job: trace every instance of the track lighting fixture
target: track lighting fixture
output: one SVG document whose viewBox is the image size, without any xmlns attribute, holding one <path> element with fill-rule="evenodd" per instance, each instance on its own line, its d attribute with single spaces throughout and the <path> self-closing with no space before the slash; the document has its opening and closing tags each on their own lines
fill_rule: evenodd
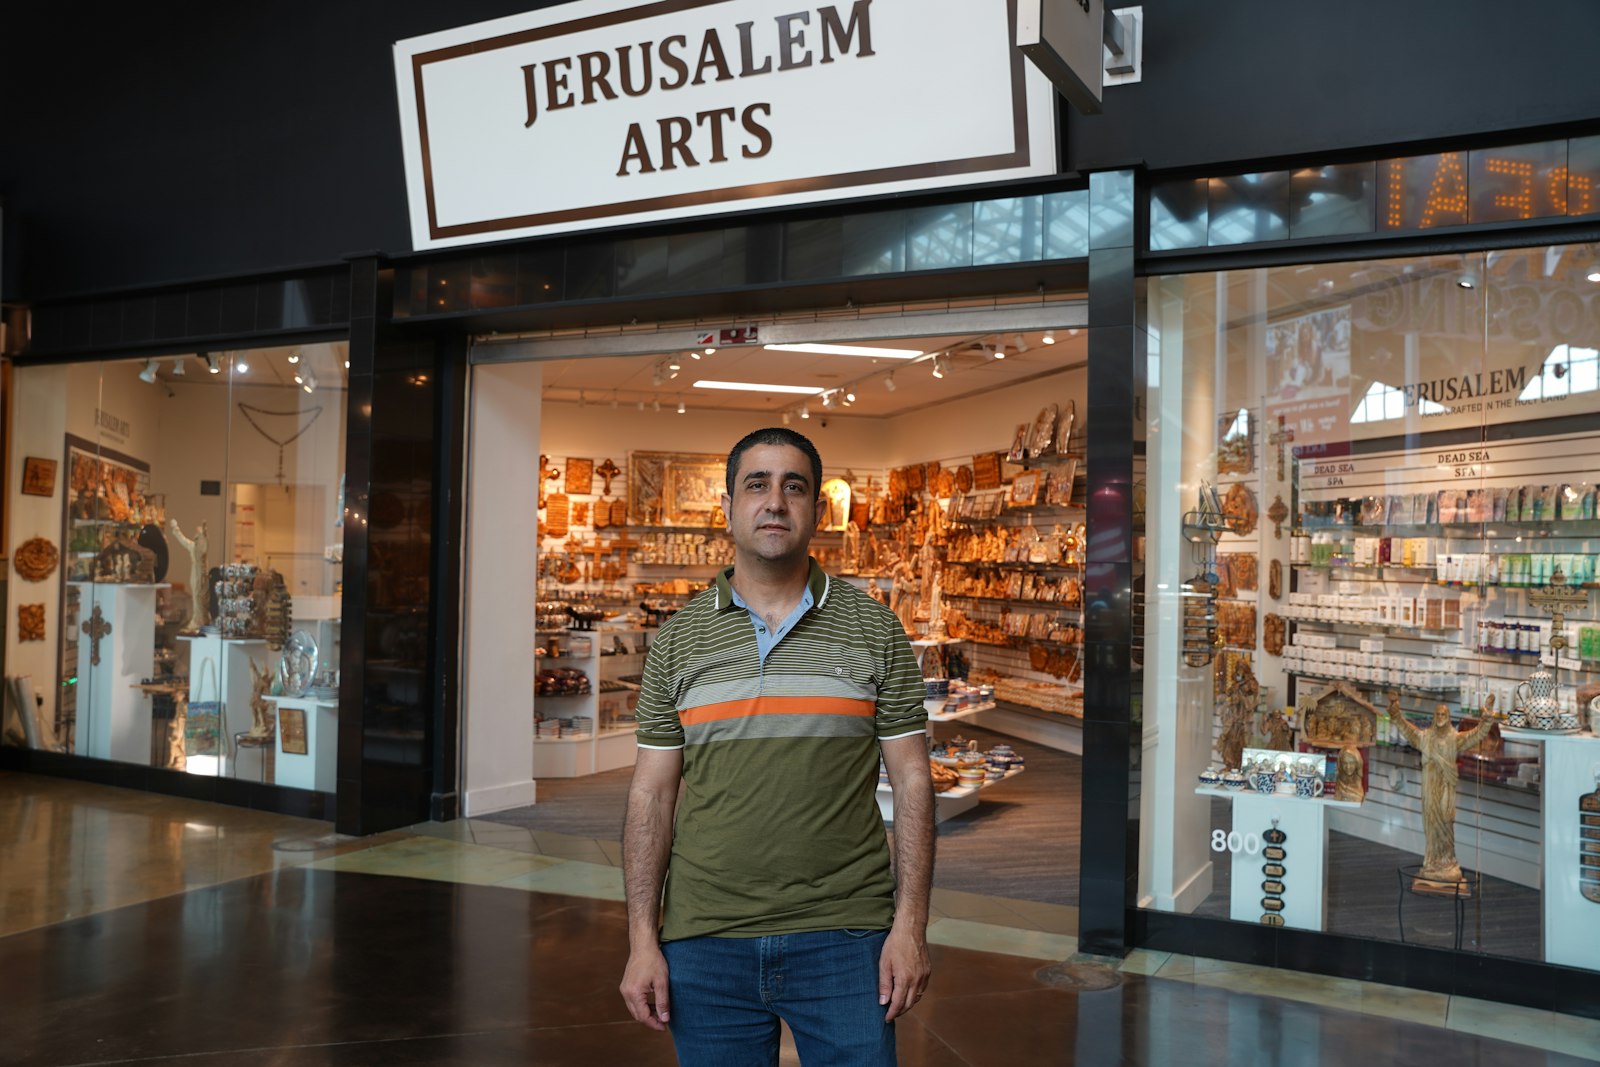
<svg viewBox="0 0 1600 1067">
<path fill-rule="evenodd" d="M 853 390 L 847 387 L 845 391 L 845 397 L 844 397 L 846 404 L 853 404 L 856 400 L 856 395 Z"/>
<path fill-rule="evenodd" d="M 800 408 L 800 415 L 801 419 L 806 420 L 810 418 L 809 406 L 803 403 Z"/>
<path fill-rule="evenodd" d="M 186 357 L 180 356 L 173 359 L 171 371 L 171 375 L 175 377 L 185 376 L 186 372 Z"/>
<path fill-rule="evenodd" d="M 296 349 L 291 352 L 287 358 L 287 362 L 292 365 L 298 364 L 301 360 L 301 354 L 299 349 Z"/>
<path fill-rule="evenodd" d="M 587 406 L 587 400 L 585 391 L 580 389 L 578 400 L 578 405 L 580 409 Z"/>
<path fill-rule="evenodd" d="M 1475 273 L 1471 271 L 1465 271 L 1458 278 L 1456 284 L 1461 288 L 1469 290 L 1474 289 L 1478 283 L 1478 279 Z"/>
<path fill-rule="evenodd" d="M 652 402 L 653 406 L 653 411 L 658 414 L 660 410 L 660 404 L 659 397 Z"/>
<path fill-rule="evenodd" d="M 317 386 L 317 378 L 309 368 L 304 371 L 302 386 L 303 391 L 309 394 L 314 393 Z"/>
<path fill-rule="evenodd" d="M 706 356 L 714 355 L 716 353 L 717 349 L 713 347 L 706 347 L 703 351 Z"/>
<path fill-rule="evenodd" d="M 249 372 L 249 364 L 247 356 L 242 353 L 235 356 L 234 363 L 234 369 L 236 373 L 245 374 Z"/>
<path fill-rule="evenodd" d="M 786 408 L 781 414 L 782 424 L 786 426 L 791 423 L 791 412 Z"/>
<path fill-rule="evenodd" d="M 147 359 L 144 367 L 138 374 L 139 379 L 150 384 L 154 384 L 157 378 L 159 366 L 155 359 Z"/>
<path fill-rule="evenodd" d="M 935 379 L 942 379 L 945 375 L 946 366 L 944 355 L 939 355 L 934 357 L 932 364 L 932 374 Z"/>
<path fill-rule="evenodd" d="M 892 371 L 884 377 L 884 386 L 887 391 L 892 393 L 897 388 Z"/>
<path fill-rule="evenodd" d="M 1028 345 L 1025 338 L 1021 333 L 1014 334 L 1014 346 L 1019 354 L 1028 350 Z"/>
<path fill-rule="evenodd" d="M 677 405 L 677 413 L 681 415 L 686 413 L 686 406 L 684 401 L 680 399 Z"/>
<path fill-rule="evenodd" d="M 1587 281 L 1594 283 L 1600 283 L 1600 262 L 1590 266 L 1585 276 Z"/>
<path fill-rule="evenodd" d="M 1043 344 L 1052 345 L 1056 342 L 1055 336 L 1052 330 L 1047 330 L 1041 339 Z"/>
<path fill-rule="evenodd" d="M 208 373 L 215 375 L 220 373 L 220 362 L 218 356 L 213 353 L 202 353 L 202 357 L 206 365 Z"/>
<path fill-rule="evenodd" d="M 676 372 L 681 370 L 681 360 L 677 357 L 671 357 L 668 362 L 667 366 L 670 371 Z"/>
<path fill-rule="evenodd" d="M 294 383 L 298 385 L 303 384 L 303 377 L 301 373 L 297 371 L 293 376 Z"/>
<path fill-rule="evenodd" d="M 834 405 L 834 393 L 830 391 L 822 394 L 822 404 L 825 409 L 831 409 Z"/>
<path fill-rule="evenodd" d="M 1003 360 L 1007 357 L 1007 352 L 1003 344 L 998 343 L 994 346 L 991 357 L 995 360 Z"/>
</svg>

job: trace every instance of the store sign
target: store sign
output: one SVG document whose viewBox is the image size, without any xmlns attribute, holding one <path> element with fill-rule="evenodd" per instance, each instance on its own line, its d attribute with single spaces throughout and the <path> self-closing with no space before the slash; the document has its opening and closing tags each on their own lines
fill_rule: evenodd
<svg viewBox="0 0 1600 1067">
<path fill-rule="evenodd" d="M 1103 0 L 1018 0 L 1018 48 L 1048 77 L 1059 92 L 1081 113 L 1100 114 L 1103 89 L 1104 39 Z"/>
<path fill-rule="evenodd" d="M 1011 46 L 1016 30 L 1015 0 L 965 0 L 930 11 L 924 0 L 842 0 L 805 7 L 792 0 L 580 0 L 552 8 L 398 42 L 395 61 L 414 246 L 425 249 L 586 229 L 1048 175 L 1057 171 L 1054 102 L 1049 82 Z"/>
</svg>

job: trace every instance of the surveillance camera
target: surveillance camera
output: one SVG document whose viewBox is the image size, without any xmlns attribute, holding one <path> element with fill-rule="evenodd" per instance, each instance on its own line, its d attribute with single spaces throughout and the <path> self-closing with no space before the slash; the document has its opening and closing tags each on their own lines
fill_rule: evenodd
<svg viewBox="0 0 1600 1067">
<path fill-rule="evenodd" d="M 819 428 L 826 429 L 828 425 L 828 422 L 826 418 L 819 418 Z"/>
</svg>

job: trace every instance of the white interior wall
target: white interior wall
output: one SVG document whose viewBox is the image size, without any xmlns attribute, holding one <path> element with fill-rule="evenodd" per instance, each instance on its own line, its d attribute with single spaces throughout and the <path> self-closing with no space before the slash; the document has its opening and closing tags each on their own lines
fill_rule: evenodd
<svg viewBox="0 0 1600 1067">
<path fill-rule="evenodd" d="M 541 451 L 541 366 L 536 363 L 478 365 L 472 370 L 464 598 L 462 727 L 463 731 L 462 811 L 469 817 L 534 803 L 532 698 L 535 674 L 534 658 L 538 458 Z M 594 451 L 595 438 L 589 435 L 584 452 Z"/>
</svg>

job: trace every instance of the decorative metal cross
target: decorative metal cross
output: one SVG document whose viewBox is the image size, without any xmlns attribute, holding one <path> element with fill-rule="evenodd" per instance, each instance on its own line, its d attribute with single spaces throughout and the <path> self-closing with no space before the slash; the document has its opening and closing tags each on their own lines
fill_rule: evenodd
<svg viewBox="0 0 1600 1067">
<path fill-rule="evenodd" d="M 1588 602 L 1588 592 L 1580 587 L 1569 586 L 1566 575 L 1561 568 L 1557 567 L 1545 587 L 1529 593 L 1528 600 L 1535 606 L 1552 614 L 1552 629 L 1549 644 L 1553 654 L 1558 659 L 1568 643 L 1564 635 L 1565 611 L 1584 608 Z"/>
<path fill-rule="evenodd" d="M 114 626 L 105 620 L 100 604 L 96 604 L 93 609 L 90 620 L 81 625 L 81 629 L 91 639 L 91 665 L 98 666 L 101 662 L 100 645 L 101 639 L 112 632 Z"/>
<path fill-rule="evenodd" d="M 621 473 L 621 469 L 616 466 L 611 458 L 607 458 L 596 472 L 601 475 L 604 481 L 603 495 L 609 496 L 613 478 Z"/>
<path fill-rule="evenodd" d="M 1276 449 L 1277 477 L 1279 481 L 1284 480 L 1286 459 L 1284 446 L 1295 439 L 1294 429 L 1286 426 L 1284 418 L 1280 416 L 1278 420 L 1278 428 L 1267 439 Z"/>
</svg>

